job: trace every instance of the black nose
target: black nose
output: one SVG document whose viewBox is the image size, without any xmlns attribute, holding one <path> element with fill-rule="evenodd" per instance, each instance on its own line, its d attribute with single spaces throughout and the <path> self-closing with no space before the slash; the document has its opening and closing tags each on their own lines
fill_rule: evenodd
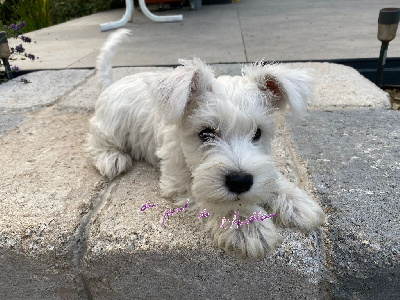
<svg viewBox="0 0 400 300">
<path fill-rule="evenodd" d="M 253 184 L 253 176 L 249 174 L 243 173 L 232 173 L 225 176 L 225 184 L 229 191 L 233 193 L 240 194 L 249 191 L 251 187 Z"/>
</svg>

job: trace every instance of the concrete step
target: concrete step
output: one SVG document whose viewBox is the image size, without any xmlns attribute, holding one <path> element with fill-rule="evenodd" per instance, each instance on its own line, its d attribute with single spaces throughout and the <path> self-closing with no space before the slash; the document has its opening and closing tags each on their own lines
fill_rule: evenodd
<svg viewBox="0 0 400 300">
<path fill-rule="evenodd" d="M 328 215 L 325 245 L 326 245 L 328 267 L 335 276 L 335 284 L 332 290 L 335 299 L 396 299 L 400 294 L 400 190 L 400 115 L 398 111 L 374 109 L 366 110 L 312 111 L 307 121 L 294 121 L 290 123 L 291 138 L 306 164 L 316 188 L 316 194 L 321 201 Z"/>
<path fill-rule="evenodd" d="M 397 210 L 398 188 L 388 186 L 388 180 L 398 175 L 398 113 L 384 110 L 389 107 L 389 97 L 350 68 L 329 64 L 307 64 L 298 66 L 315 69 L 316 75 L 316 100 L 307 122 L 279 120 L 279 129 L 274 144 L 275 156 L 281 171 L 311 193 L 322 204 L 328 216 L 326 224 L 320 229 L 310 233 L 303 233 L 295 229 L 279 228 L 283 240 L 278 249 L 263 259 L 241 259 L 214 248 L 207 233 L 202 232 L 201 220 L 195 215 L 177 214 L 168 219 L 165 227 L 161 226 L 164 208 L 171 202 L 161 197 L 158 185 L 159 170 L 138 161 L 132 171 L 111 182 L 103 181 L 84 152 L 89 119 L 100 91 L 92 70 L 49 71 L 32 73 L 24 76 L 30 83 L 22 83 L 18 79 L 1 85 L 0 106 L 1 185 L 0 190 L 0 294 L 6 299 L 144 299 L 150 296 L 156 299 L 231 299 L 239 297 L 286 299 L 328 299 L 332 297 L 370 299 L 371 291 L 356 286 L 364 276 L 377 272 L 386 283 L 388 299 L 396 290 L 391 284 L 399 280 L 395 269 L 399 261 Z M 371 140 L 367 130 L 372 130 L 375 145 L 369 154 L 350 154 L 359 157 L 350 168 L 355 172 L 347 173 L 339 149 L 328 147 L 345 136 L 347 149 L 354 151 Z M 369 195 L 366 186 L 376 180 L 371 190 L 387 197 L 368 201 L 370 208 L 362 211 L 354 209 L 368 206 L 361 197 Z M 215 65 L 217 74 L 240 74 L 240 65 Z M 150 68 L 115 68 L 116 77 L 143 71 Z M 376 166 L 383 176 L 371 176 L 367 182 L 364 173 L 373 174 L 370 166 Z M 157 207 L 142 212 L 140 208 L 145 202 L 158 203 Z M 353 130 L 340 134 L 341 130 L 361 127 L 363 131 Z M 373 225 L 378 213 L 380 225 Z M 381 160 L 391 156 L 387 164 Z M 364 232 L 361 226 L 370 223 Z M 365 136 L 358 138 L 361 131 Z"/>
</svg>

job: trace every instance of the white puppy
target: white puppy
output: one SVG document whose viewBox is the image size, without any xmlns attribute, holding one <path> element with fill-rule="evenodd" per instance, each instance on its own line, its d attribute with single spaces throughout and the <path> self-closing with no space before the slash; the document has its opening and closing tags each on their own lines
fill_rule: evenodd
<svg viewBox="0 0 400 300">
<path fill-rule="evenodd" d="M 282 109 L 289 103 L 297 115 L 306 112 L 306 102 L 312 95 L 310 86 L 311 78 L 304 70 L 296 70 L 277 64 L 269 65 L 255 64 L 243 67 L 241 76 L 221 76 L 216 79 L 211 68 L 198 59 L 180 61 L 181 65 L 172 71 L 156 73 L 142 73 L 126 77 L 113 84 L 111 61 L 115 48 L 130 31 L 120 30 L 111 35 L 104 46 L 98 60 L 98 66 L 104 89 L 97 102 L 95 115 L 90 122 L 89 150 L 100 173 L 110 179 L 130 169 L 133 160 L 144 160 L 161 168 L 160 188 L 164 196 L 174 199 L 179 206 L 189 198 L 191 207 L 205 209 L 210 215 L 206 220 L 206 228 L 210 230 L 214 241 L 220 248 L 246 256 L 255 257 L 263 256 L 278 245 L 279 238 L 272 220 L 278 217 L 283 225 L 309 230 L 320 225 L 324 219 L 324 212 L 305 192 L 287 181 L 276 169 L 271 157 L 271 141 L 274 136 L 275 121 L 274 112 Z M 259 216 L 267 213 L 266 208 L 277 217 L 259 220 Z M 223 223 L 235 214 L 230 227 Z M 250 220 L 249 224 L 240 223 L 240 217 Z"/>
</svg>

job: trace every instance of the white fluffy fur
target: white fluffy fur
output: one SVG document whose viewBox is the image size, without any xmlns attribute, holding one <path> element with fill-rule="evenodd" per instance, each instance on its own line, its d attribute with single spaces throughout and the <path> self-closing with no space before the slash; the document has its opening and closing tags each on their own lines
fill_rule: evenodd
<svg viewBox="0 0 400 300">
<path fill-rule="evenodd" d="M 278 64 L 268 65 L 255 64 L 243 67 L 242 76 L 223 76 L 216 78 L 211 68 L 198 59 L 180 61 L 181 65 L 172 71 L 156 73 L 143 73 L 129 76 L 111 85 L 111 59 L 117 44 L 129 33 L 125 30 L 119 30 L 111 35 L 103 48 L 98 61 L 98 67 L 105 89 L 98 99 L 95 114 L 90 122 L 89 150 L 100 173 L 110 179 L 130 169 L 134 160 L 142 159 L 161 168 L 160 188 L 164 196 L 171 198 L 179 205 L 189 197 L 191 208 L 207 209 L 210 215 L 205 222 L 217 246 L 244 256 L 256 257 L 263 256 L 278 245 L 279 238 L 272 219 L 256 222 L 237 228 L 224 229 L 220 227 L 222 217 L 231 218 L 236 210 L 243 219 L 248 218 L 255 212 L 267 213 L 265 209 L 275 212 L 283 225 L 309 230 L 320 225 L 324 219 L 324 212 L 305 192 L 287 181 L 276 169 L 271 157 L 271 141 L 274 136 L 275 121 L 274 112 L 289 103 L 299 115 L 306 111 L 306 104 L 312 95 L 309 75 L 305 71 L 293 69 Z M 226 176 L 235 173 L 252 175 L 253 183 L 248 191 L 237 193 L 228 189 Z M 205 142 L 200 139 L 199 134 L 204 128 L 212 128 L 216 134 L 213 139 Z M 260 140 L 252 140 L 258 128 L 262 134 Z"/>
<path fill-rule="evenodd" d="M 96 64 L 96 68 L 101 79 L 102 84 L 104 89 L 109 86 L 113 83 L 112 71 L 112 67 L 111 63 L 103 63 L 106 62 L 111 62 L 115 54 L 117 46 L 129 35 L 131 34 L 131 31 L 124 29 L 120 29 L 117 34 L 111 34 L 102 48 L 100 54 L 97 59 Z"/>
</svg>

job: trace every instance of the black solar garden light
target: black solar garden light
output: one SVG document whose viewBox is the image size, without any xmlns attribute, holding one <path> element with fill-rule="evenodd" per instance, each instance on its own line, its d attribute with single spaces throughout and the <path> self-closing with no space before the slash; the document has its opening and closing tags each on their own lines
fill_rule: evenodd
<svg viewBox="0 0 400 300">
<path fill-rule="evenodd" d="M 382 86 L 383 75 L 383 71 L 385 67 L 389 42 L 395 38 L 399 23 L 400 19 L 400 8 L 384 8 L 380 10 L 378 21 L 378 31 L 377 38 L 382 42 L 377 70 L 376 84 L 380 87 Z"/>
<path fill-rule="evenodd" d="M 2 60 L 5 67 L 6 75 L 8 79 L 12 79 L 13 77 L 12 73 L 8 60 L 11 54 L 10 51 L 8 44 L 8 41 L 5 32 L 0 32 L 0 59 Z"/>
</svg>

